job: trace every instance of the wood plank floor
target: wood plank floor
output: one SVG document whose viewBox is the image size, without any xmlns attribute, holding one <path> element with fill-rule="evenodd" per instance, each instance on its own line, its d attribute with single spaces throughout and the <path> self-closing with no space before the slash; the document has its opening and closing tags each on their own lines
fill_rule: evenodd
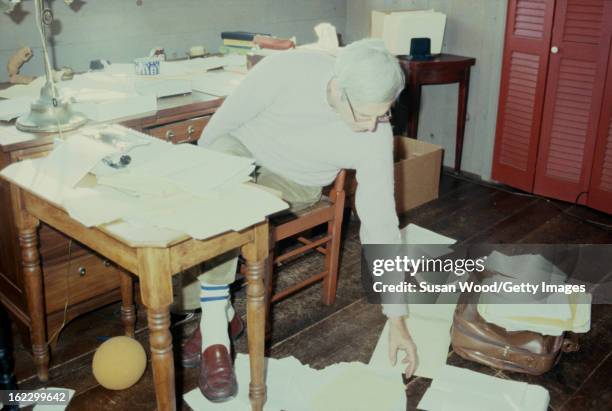
<svg viewBox="0 0 612 411">
<path fill-rule="evenodd" d="M 586 223 L 568 214 L 575 214 L 612 225 L 612 217 L 583 208 L 563 203 L 525 196 L 459 179 L 450 174 L 443 174 L 440 198 L 401 217 L 401 224 L 414 223 L 467 243 L 612 243 L 612 232 Z M 293 355 L 303 362 L 319 369 L 340 361 L 368 361 L 385 322 L 379 307 L 370 304 L 364 299 L 359 276 L 360 250 L 358 239 L 358 221 L 348 221 L 343 248 L 337 301 L 332 307 L 320 305 L 320 285 L 316 285 L 274 306 L 273 329 L 269 354 L 277 358 Z M 77 393 L 68 410 L 153 410 L 155 406 L 150 366 L 143 378 L 131 389 L 115 392 L 104 389 L 97 384 L 91 373 L 91 362 L 95 349 L 105 337 L 121 334 L 122 330 L 119 314 L 119 305 L 115 304 L 86 315 L 72 322 L 65 328 L 53 353 L 50 385 L 74 388 Z M 454 353 L 449 354 L 449 363 L 500 377 L 542 385 L 549 390 L 551 397 L 550 410 L 610 410 L 612 406 L 612 306 L 593 306 L 592 330 L 581 339 L 581 350 L 577 353 L 564 355 L 554 369 L 542 376 L 537 377 L 506 373 L 463 360 Z M 40 387 L 30 355 L 17 338 L 15 342 L 16 373 L 21 389 L 32 389 Z M 317 269 L 320 259 L 316 256 L 307 256 L 281 270 L 277 287 L 288 284 Z M 430 383 L 429 379 L 413 378 L 407 385 L 408 410 L 413 410 Z M 177 366 L 177 393 L 187 392 L 197 386 L 197 370 L 182 370 Z M 138 340 L 148 347 L 144 309 L 138 311 Z M 245 316 L 245 294 L 242 288 L 234 294 L 236 311 Z M 176 337 L 189 332 L 195 323 L 191 320 L 173 328 Z M 245 352 L 247 339 L 241 338 L 236 345 L 236 351 Z M 190 409 L 180 398 L 179 409 Z"/>
</svg>

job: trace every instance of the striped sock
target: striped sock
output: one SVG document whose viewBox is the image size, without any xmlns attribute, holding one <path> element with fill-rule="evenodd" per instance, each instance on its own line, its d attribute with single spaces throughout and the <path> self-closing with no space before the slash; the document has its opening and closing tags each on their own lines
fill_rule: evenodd
<svg viewBox="0 0 612 411">
<path fill-rule="evenodd" d="M 229 285 L 218 285 L 201 283 L 200 300 L 202 311 L 200 323 L 202 335 L 202 352 L 211 345 L 222 344 L 230 351 L 230 342 L 228 332 L 228 306 L 231 306 L 229 299 Z"/>
</svg>

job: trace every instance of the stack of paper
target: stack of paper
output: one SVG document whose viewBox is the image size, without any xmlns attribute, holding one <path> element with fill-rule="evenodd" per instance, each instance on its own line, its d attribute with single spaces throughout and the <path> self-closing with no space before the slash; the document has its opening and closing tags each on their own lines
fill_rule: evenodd
<svg viewBox="0 0 612 411">
<path fill-rule="evenodd" d="M 534 294 L 503 293 L 499 294 L 487 293 L 480 296 L 478 307 L 479 314 L 487 321 L 500 326 L 509 331 L 532 331 L 547 335 L 562 335 L 564 331 L 586 332 L 590 329 L 591 295 L 587 293 L 575 293 L 567 295 L 562 293 L 546 293 L 541 290 L 543 284 L 561 285 L 565 283 L 566 275 L 550 262 L 540 255 L 527 255 L 507 256 L 495 251 L 487 258 L 486 268 L 496 273 L 482 282 L 486 284 L 503 281 L 519 284 L 524 283 L 537 285 L 540 289 Z"/>
<path fill-rule="evenodd" d="M 406 55 L 410 54 L 411 39 L 415 38 L 430 38 L 431 42 L 431 54 L 439 54 L 442 50 L 445 26 L 446 22 L 446 15 L 432 10 L 418 10 L 416 11 L 396 11 L 392 12 L 372 11 L 371 30 L 371 37 L 383 39 L 388 50 L 395 55 Z"/>
<path fill-rule="evenodd" d="M 525 383 L 497 378 L 465 369 L 449 366 L 444 366 L 435 377 L 430 387 L 426 392 L 418 405 L 418 409 L 429 411 L 487 411 L 491 410 L 502 411 L 547 411 L 550 398 L 548 391 L 542 387 Z"/>
</svg>

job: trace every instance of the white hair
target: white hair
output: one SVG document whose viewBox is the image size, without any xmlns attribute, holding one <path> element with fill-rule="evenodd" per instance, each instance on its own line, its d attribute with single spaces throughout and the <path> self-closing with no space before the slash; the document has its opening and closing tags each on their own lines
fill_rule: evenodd
<svg viewBox="0 0 612 411">
<path fill-rule="evenodd" d="M 357 103 L 383 103 L 395 100 L 404 87 L 404 75 L 397 59 L 386 48 L 382 40 L 374 39 L 365 39 L 352 43 L 340 51 L 336 60 L 334 71 L 337 83 L 344 95 L 348 95 L 351 101 Z"/>
</svg>

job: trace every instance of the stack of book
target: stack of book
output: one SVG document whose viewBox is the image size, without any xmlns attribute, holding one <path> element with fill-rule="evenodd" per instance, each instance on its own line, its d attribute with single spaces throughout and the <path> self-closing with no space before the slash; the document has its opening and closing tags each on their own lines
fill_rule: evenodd
<svg viewBox="0 0 612 411">
<path fill-rule="evenodd" d="M 225 54 L 228 53 L 234 53 L 245 54 L 249 52 L 255 46 L 253 41 L 254 37 L 258 34 L 264 34 L 262 33 L 257 33 L 241 31 L 227 31 L 221 33 L 221 37 L 223 41 L 223 45 L 221 46 L 219 51 Z"/>
</svg>

